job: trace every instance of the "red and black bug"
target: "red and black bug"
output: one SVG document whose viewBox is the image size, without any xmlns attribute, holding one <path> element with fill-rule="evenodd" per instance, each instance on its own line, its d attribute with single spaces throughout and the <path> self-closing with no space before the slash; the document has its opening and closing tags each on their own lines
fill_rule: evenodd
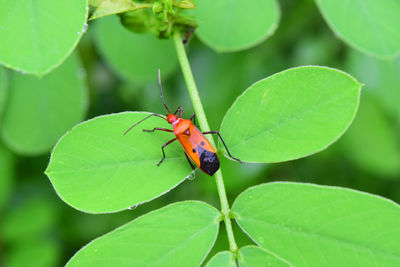
<svg viewBox="0 0 400 267">
<path fill-rule="evenodd" d="M 195 30 L 195 28 L 189 28 L 186 34 L 185 35 L 185 36 L 183 40 L 183 44 L 187 44 L 190 38 L 193 34 Z"/>
<path fill-rule="evenodd" d="M 173 115 L 166 104 L 164 99 L 161 81 L 160 70 L 158 70 L 158 80 L 161 93 L 162 102 L 168 113 L 165 117 L 159 114 L 153 113 L 136 123 L 126 130 L 125 135 L 133 128 L 145 120 L 153 116 L 161 118 L 165 120 L 172 125 L 173 130 L 162 128 L 154 128 L 151 130 L 142 130 L 146 132 L 162 131 L 174 133 L 176 137 L 167 142 L 161 147 L 162 151 L 162 157 L 160 161 L 157 165 L 159 166 L 165 158 L 165 153 L 164 148 L 168 145 L 177 140 L 179 141 L 183 148 L 189 163 L 194 171 L 195 168 L 191 161 L 204 172 L 211 176 L 219 169 L 220 163 L 215 150 L 204 135 L 207 134 L 217 134 L 226 149 L 229 156 L 233 159 L 242 162 L 237 158 L 233 157 L 230 153 L 223 139 L 218 131 L 201 132 L 194 124 L 195 114 L 192 114 L 189 120 L 182 118 L 182 108 L 180 105 Z"/>
</svg>

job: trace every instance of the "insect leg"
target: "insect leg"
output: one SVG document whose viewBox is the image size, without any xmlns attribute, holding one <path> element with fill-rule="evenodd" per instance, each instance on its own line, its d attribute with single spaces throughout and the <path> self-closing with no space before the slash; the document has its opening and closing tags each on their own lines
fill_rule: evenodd
<svg viewBox="0 0 400 267">
<path fill-rule="evenodd" d="M 187 154 L 184 152 L 185 155 L 193 171 L 194 169 L 195 171 L 195 167 L 190 160 Z"/>
<path fill-rule="evenodd" d="M 154 128 L 151 130 L 143 129 L 144 132 L 153 132 L 157 130 L 162 131 L 169 132 L 173 132 L 173 130 L 162 128 Z"/>
<path fill-rule="evenodd" d="M 179 116 L 177 117 L 182 118 L 182 109 L 183 111 L 182 106 L 179 106 L 175 112 L 174 113 L 175 116 L 176 114 L 179 110 Z"/>
<path fill-rule="evenodd" d="M 165 155 L 164 148 L 168 145 L 175 141 L 176 140 L 178 139 L 176 138 L 175 138 L 171 140 L 166 143 L 161 147 L 163 156 L 159 163 L 158 162 L 157 166 L 161 166 L 160 165 L 163 161 L 165 159 Z"/>
<path fill-rule="evenodd" d="M 193 113 L 190 118 L 190 120 L 194 123 L 192 124 L 196 125 L 195 113 Z"/>
<path fill-rule="evenodd" d="M 217 134 L 218 136 L 221 140 L 223 144 L 226 149 L 229 156 L 233 159 L 240 162 L 241 163 L 243 162 L 239 159 L 233 156 L 232 156 L 223 139 L 218 131 L 209 131 L 207 132 L 203 132 L 203 134 Z"/>
</svg>

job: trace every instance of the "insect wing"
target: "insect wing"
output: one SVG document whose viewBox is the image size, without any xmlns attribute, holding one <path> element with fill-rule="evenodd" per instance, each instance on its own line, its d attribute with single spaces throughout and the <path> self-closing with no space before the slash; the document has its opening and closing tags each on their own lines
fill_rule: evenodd
<svg viewBox="0 0 400 267">
<path fill-rule="evenodd" d="M 189 131 L 184 134 L 181 134 L 177 137 L 183 148 L 185 152 L 190 158 L 201 170 L 210 175 L 213 175 L 219 168 L 219 160 L 216 154 L 216 152 L 207 139 L 194 125 L 190 125 Z"/>
</svg>

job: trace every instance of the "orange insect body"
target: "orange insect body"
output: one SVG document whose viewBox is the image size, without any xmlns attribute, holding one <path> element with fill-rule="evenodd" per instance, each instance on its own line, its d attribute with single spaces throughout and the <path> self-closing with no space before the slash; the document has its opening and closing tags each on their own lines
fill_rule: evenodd
<svg viewBox="0 0 400 267">
<path fill-rule="evenodd" d="M 158 165 L 159 166 L 165 158 L 164 148 L 168 145 L 176 140 L 178 140 L 182 146 L 190 164 L 193 170 L 194 167 L 191 161 L 204 172 L 211 176 L 219 169 L 220 163 L 215 150 L 204 135 L 205 134 L 217 134 L 220 138 L 227 151 L 228 155 L 233 159 L 241 162 L 240 160 L 232 156 L 218 131 L 202 132 L 198 130 L 191 120 L 183 119 L 182 116 L 182 109 L 180 106 L 174 114 L 172 114 L 165 103 L 161 84 L 160 71 L 158 73 L 159 83 L 163 104 L 168 112 L 166 118 L 158 114 L 153 113 L 131 126 L 123 135 L 127 134 L 132 128 L 152 116 L 156 116 L 165 120 L 172 125 L 173 130 L 162 128 L 155 128 L 151 130 L 144 130 L 142 131 L 151 132 L 157 131 L 173 132 L 176 137 L 166 143 L 161 147 L 163 156 Z M 179 117 L 175 115 L 179 111 Z M 194 119 L 194 113 L 191 118 Z"/>
<path fill-rule="evenodd" d="M 191 121 L 186 119 L 178 118 L 172 114 L 167 115 L 167 121 L 173 126 L 173 130 L 175 135 L 182 146 L 185 152 L 189 157 L 201 170 L 210 175 L 213 175 L 219 168 L 219 160 L 217 156 L 216 152 L 205 136 L 201 133 Z"/>
</svg>

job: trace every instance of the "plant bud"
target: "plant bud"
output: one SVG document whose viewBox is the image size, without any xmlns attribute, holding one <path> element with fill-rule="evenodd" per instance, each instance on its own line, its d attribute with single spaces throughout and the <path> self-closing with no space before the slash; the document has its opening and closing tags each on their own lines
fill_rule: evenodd
<svg viewBox="0 0 400 267">
<path fill-rule="evenodd" d="M 194 9 L 196 5 L 192 2 L 189 0 L 184 0 L 179 2 L 178 2 L 174 4 L 177 7 L 183 9 Z"/>
</svg>

